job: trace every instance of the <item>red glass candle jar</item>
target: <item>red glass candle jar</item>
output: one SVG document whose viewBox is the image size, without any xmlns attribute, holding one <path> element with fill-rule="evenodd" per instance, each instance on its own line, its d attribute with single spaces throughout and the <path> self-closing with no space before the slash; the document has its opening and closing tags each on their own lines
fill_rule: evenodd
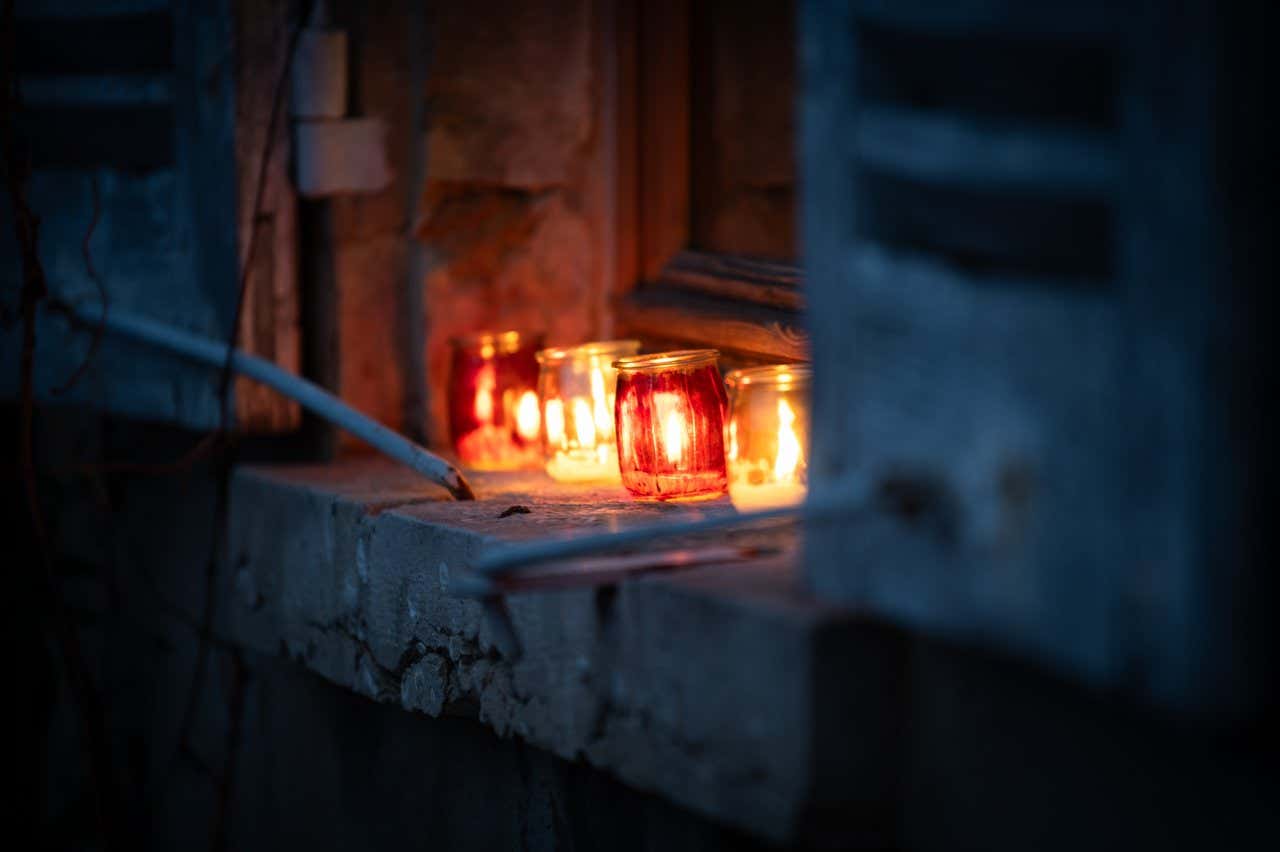
<svg viewBox="0 0 1280 852">
<path fill-rule="evenodd" d="M 455 451 L 464 465 L 478 470 L 509 470 L 537 466 L 541 458 L 540 438 L 541 422 L 537 393 L 538 366 L 535 353 L 542 347 L 542 337 L 510 332 L 481 333 L 451 340 L 452 354 L 448 394 L 450 430 Z"/>
<path fill-rule="evenodd" d="M 615 412 L 619 465 L 623 484 L 635 497 L 658 500 L 713 497 L 724 492 L 727 484 L 723 426 L 728 402 L 717 364 L 717 350 L 690 350 L 621 358 L 613 364 L 618 371 Z"/>
</svg>

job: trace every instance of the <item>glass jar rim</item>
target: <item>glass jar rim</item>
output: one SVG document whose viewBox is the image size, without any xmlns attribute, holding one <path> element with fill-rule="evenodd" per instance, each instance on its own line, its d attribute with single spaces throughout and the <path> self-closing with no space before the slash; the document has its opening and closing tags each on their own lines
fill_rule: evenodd
<svg viewBox="0 0 1280 852">
<path fill-rule="evenodd" d="M 573 357 L 608 356 L 616 355 L 628 350 L 638 350 L 641 345 L 641 341 L 634 339 L 613 339 L 615 340 L 594 341 L 578 345 L 569 346 L 551 347 L 536 352 L 537 359 L 540 364 L 557 363 Z"/>
<path fill-rule="evenodd" d="M 457 348 L 470 349 L 492 346 L 497 351 L 505 354 L 514 352 L 528 344 L 539 345 L 543 336 L 542 332 L 532 333 L 515 330 L 497 332 L 483 331 L 453 336 L 449 340 L 451 345 Z"/>
<path fill-rule="evenodd" d="M 613 367 L 621 371 L 630 371 L 660 368 L 675 368 L 696 366 L 716 363 L 720 353 L 715 349 L 692 349 L 670 351 L 625 357 L 613 362 Z"/>
<path fill-rule="evenodd" d="M 725 375 L 725 382 L 729 387 L 755 385 L 786 386 L 806 384 L 812 379 L 812 368 L 810 363 L 803 362 L 794 364 L 783 364 L 749 367 L 732 370 Z"/>
</svg>

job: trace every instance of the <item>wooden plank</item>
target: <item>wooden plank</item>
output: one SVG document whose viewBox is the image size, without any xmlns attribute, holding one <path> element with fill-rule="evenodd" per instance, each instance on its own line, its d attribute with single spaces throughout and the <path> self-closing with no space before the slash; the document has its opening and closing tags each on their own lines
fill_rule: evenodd
<svg viewBox="0 0 1280 852">
<path fill-rule="evenodd" d="M 219 186 L 231 183 L 226 173 L 218 174 L 218 157 L 192 157 L 185 136 L 176 130 L 180 105 L 155 96 L 159 79 L 168 81 L 171 94 L 177 83 L 176 63 L 190 59 L 190 51 L 177 52 L 174 19 L 165 9 L 145 4 L 114 3 L 94 4 L 55 3 L 23 8 L 34 16 L 22 25 L 32 38 L 22 46 L 30 68 L 44 69 L 55 78 L 51 87 L 34 86 L 35 95 L 52 95 L 27 116 L 37 163 L 57 169 L 38 169 L 31 177 L 27 195 L 42 220 L 41 249 L 52 290 L 64 299 L 98 305 L 100 287 L 108 293 L 111 307 L 131 311 L 205 335 L 218 335 L 227 302 L 205 276 L 216 268 L 217 246 L 205 242 L 205 233 L 230 235 L 230 218 L 219 223 Z M 105 338 L 71 389 L 63 385 L 88 355 L 89 335 L 47 316 L 37 332 L 36 385 L 41 404 L 71 404 L 96 408 L 118 416 L 176 423 L 201 430 L 216 422 L 215 385 L 208 371 L 113 339 Z M 131 103 L 138 89 L 126 83 L 124 97 L 117 86 L 99 103 L 72 103 L 99 98 L 102 79 L 143 80 L 141 103 Z M 191 191 L 188 166 L 194 160 L 212 192 Z M 209 93 L 193 87 L 191 106 Z M 8 381 L 0 381 L 0 395 L 12 393 Z"/>
<path fill-rule="evenodd" d="M 620 334 L 664 341 L 680 341 L 690 346 L 716 348 L 726 352 L 787 362 L 809 360 L 809 342 L 798 314 L 658 287 L 645 287 L 634 292 L 622 300 L 617 309 L 617 323 Z"/>
<path fill-rule="evenodd" d="M 861 24 L 847 49 L 856 65 L 862 106 L 890 105 L 1009 122 L 1115 130 L 1117 113 L 1117 78 L 1123 63 L 1113 43 L 1059 38 L 1034 39 L 976 31 L 938 32 Z"/>
<path fill-rule="evenodd" d="M 640 44 L 640 96 L 639 189 L 641 214 L 639 255 L 641 274 L 646 281 L 655 279 L 672 256 L 688 244 L 690 221 L 690 18 L 687 0 L 656 0 L 642 5 L 639 24 Z"/>
<path fill-rule="evenodd" d="M 15 0 L 15 15 L 19 18 L 33 19 L 37 18 L 50 19 L 80 17 L 103 17 L 167 11 L 171 5 L 170 0 Z"/>
<path fill-rule="evenodd" d="M 1109 38 L 1120 30 L 1128 3 L 1103 0 L 1080 0 L 1076 2 L 1028 3 L 1018 0 L 853 0 L 852 4 L 858 19 L 897 28 L 958 34 L 997 33 L 1026 37 Z"/>
<path fill-rule="evenodd" d="M 1239 201 L 1254 195 L 1275 147 L 1263 131 L 1267 85 L 1252 67 L 1226 77 L 1242 41 L 1227 42 L 1221 30 L 1258 16 L 1251 4 L 1182 4 L 1175 13 L 1145 6 L 1136 20 L 1121 102 L 1126 168 L 1119 247 L 1120 299 L 1130 321 L 1131 355 L 1126 365 L 1138 392 L 1120 412 L 1127 421 L 1144 423 L 1140 434 L 1116 435 L 1130 454 L 1130 482 L 1145 483 L 1132 497 L 1134 527 L 1127 541 L 1131 558 L 1145 567 L 1121 576 L 1114 593 L 1127 614 L 1129 667 L 1144 673 L 1148 690 L 1165 703 L 1219 717 L 1267 710 L 1265 695 L 1274 696 L 1275 658 L 1262 651 L 1275 622 L 1275 596 L 1263 592 L 1274 573 L 1268 522 L 1258 523 L 1250 490 L 1271 451 L 1273 429 L 1259 426 L 1258 362 L 1273 363 L 1258 344 L 1275 336 L 1251 315 L 1271 315 L 1268 296 L 1276 281 L 1262 254 L 1245 253 L 1237 260 L 1230 239 L 1267 232 L 1271 213 L 1246 209 Z M 1242 195 L 1226 191 L 1228 174 L 1248 188 Z M 1235 139 L 1221 124 L 1225 115 L 1237 122 Z"/>
<path fill-rule="evenodd" d="M 733 256 L 690 251 L 682 251 L 662 270 L 661 282 L 669 286 L 765 306 L 797 311 L 805 308 L 804 296 L 800 290 L 801 271 L 793 265 Z"/>
<path fill-rule="evenodd" d="M 239 277 L 238 206 L 248 194 L 237 181 L 252 181 L 261 147 L 248 139 L 237 151 L 237 133 L 260 131 L 262 122 L 236 127 L 237 102 L 254 114 L 254 102 L 271 99 L 270 73 L 238 75 L 228 44 L 278 64 L 289 10 L 280 0 L 275 19 L 257 17 L 261 4 L 252 4 L 240 21 L 253 37 L 237 39 L 237 18 L 228 0 L 190 0 L 169 10 L 150 4 L 110 3 L 85 10 L 66 2 L 31 23 L 44 41 L 28 46 L 36 66 L 51 70 L 34 91 L 51 102 L 27 114 L 29 129 L 48 117 L 46 138 L 33 134 L 38 163 L 60 167 L 33 173 L 28 196 L 42 219 L 41 248 L 54 292 L 67 299 L 97 305 L 99 284 L 109 293 L 110 304 L 212 339 L 228 339 Z M 65 394 L 55 391 L 78 367 L 88 348 L 88 336 L 48 317 L 38 330 L 37 390 L 42 402 L 92 406 L 118 416 L 177 423 L 191 429 L 209 429 L 220 423 L 216 373 L 108 337 L 79 382 Z M 287 172 L 287 130 L 282 121 L 269 187 L 265 232 L 270 245 L 256 257 L 241 341 L 248 351 L 271 358 L 287 369 L 297 370 L 296 277 L 293 273 L 292 205 Z M 296 408 L 272 393 L 242 382 L 238 426 L 256 429 L 285 429 L 296 420 Z M 0 378 L 0 394 L 11 396 L 16 373 Z M 15 351 L 16 336 L 0 334 L 0 351 Z M 6 228 L 0 242 L 10 243 L 11 229 Z M 2 279 L 17 271 L 0 269 Z"/>
<path fill-rule="evenodd" d="M 25 110 L 18 121 L 19 128 L 29 143 L 33 167 L 39 169 L 88 169 L 104 167 L 137 173 L 172 168 L 176 159 L 173 128 L 173 110 L 167 106 L 98 107 L 82 107 L 69 109 L 33 108 Z"/>
<path fill-rule="evenodd" d="M 1113 209 L 1104 201 L 1066 198 L 977 187 L 965 187 L 903 180 L 866 170 L 857 186 L 856 196 L 861 208 L 857 236 L 908 251 L 926 252 L 977 274 L 1052 281 L 1099 288 L 1107 286 L 1114 267 Z"/>
<path fill-rule="evenodd" d="M 872 481 L 882 510 L 855 524 L 854 510 L 839 522 L 810 524 L 806 536 L 808 584 L 820 594 L 931 632 L 984 640 L 1105 682 L 1115 676 L 1107 582 L 1112 490 L 1098 489 L 1097 467 L 1119 462 L 1107 440 L 1119 394 L 1112 360 L 1120 346 L 1117 310 L 1096 292 L 1042 288 L 1033 280 L 973 280 L 941 264 L 870 249 L 859 241 L 869 210 L 856 204 L 864 179 L 851 150 L 833 147 L 830 140 L 851 138 L 856 127 L 861 83 L 848 4 L 808 0 L 802 10 L 805 70 L 806 266 L 815 370 L 811 487 L 817 497 L 830 497 Z"/>
<path fill-rule="evenodd" d="M 1262 50 L 1235 81 L 1222 79 L 1221 26 L 1235 15 L 1205 0 L 1170 10 L 1147 5 L 1116 35 L 1114 76 L 1104 72 L 1072 121 L 1077 128 L 1114 133 L 1107 220 L 1060 244 L 1109 256 L 1093 288 L 1045 287 L 1049 276 L 1013 274 L 1016 265 L 960 271 L 957 248 L 1032 259 L 1062 234 L 1012 207 L 989 206 L 981 192 L 955 193 L 943 171 L 969 169 L 979 189 L 1008 166 L 943 148 L 909 180 L 887 177 L 829 141 L 852 136 L 868 105 L 862 34 L 844 2 L 807 0 L 806 19 L 806 264 L 815 371 L 811 488 L 819 498 L 870 485 L 878 511 L 808 528 L 809 582 L 819 594 L 886 614 L 917 629 L 989 645 L 1163 708 L 1229 725 L 1261 719 L 1273 698 L 1274 661 L 1261 651 L 1274 618 L 1265 539 L 1242 518 L 1257 518 L 1252 489 L 1263 454 L 1256 383 L 1246 377 L 1261 356 L 1260 296 L 1271 284 L 1256 256 L 1235 264 L 1226 234 L 1260 233 L 1263 204 L 1245 214 L 1225 188 L 1230 174 L 1249 198 L 1268 148 L 1257 143 Z M 911 254 L 870 244 L 891 223 L 916 225 Z M 997 104 L 1018 119 L 1036 85 L 1051 99 L 1058 92 L 1051 74 Z M 1222 109 L 1233 82 L 1252 86 L 1249 109 Z M 1221 125 L 1223 115 L 1238 115 L 1235 141 L 1257 146 L 1244 163 Z M 876 193 L 875 182 L 929 187 L 936 196 Z M 982 106 L 994 76 L 959 92 Z M 908 9 L 931 9 L 946 30 L 951 9 L 913 3 Z M 1113 102 L 1119 116 L 1100 125 L 1097 106 Z M 896 169 L 910 151 L 882 152 Z M 1032 184 L 1022 198 L 1053 203 Z M 1021 38 L 1021 49 L 1045 43 Z"/>
<path fill-rule="evenodd" d="M 616 75 L 612 96 L 614 100 L 612 111 L 615 122 L 615 167 L 612 171 L 615 215 L 614 242 L 614 295 L 626 293 L 641 280 L 640 252 L 641 248 L 640 172 L 639 157 L 640 136 L 639 103 L 640 70 L 639 43 L 639 0 L 618 0 L 606 3 L 615 13 L 613 40 L 615 45 L 612 62 Z"/>
<path fill-rule="evenodd" d="M 285 108 L 277 119 L 273 151 L 266 173 L 263 215 L 270 225 L 260 232 L 246 294 L 239 335 L 241 346 L 251 353 L 269 358 L 289 371 L 298 372 L 301 358 L 297 271 L 297 200 L 289 174 L 291 136 Z M 238 50 L 233 74 L 224 72 L 223 81 L 234 94 L 235 121 L 233 128 L 239 265 L 243 266 L 254 219 L 254 205 L 275 89 L 283 68 L 288 34 L 296 24 L 290 3 L 280 0 L 265 3 L 248 0 L 234 0 Z M 273 432 L 295 428 L 300 423 L 299 407 L 272 391 L 237 378 L 235 410 L 238 429 Z"/>
<path fill-rule="evenodd" d="M 16 56 L 18 70 L 23 73 L 66 74 L 136 73 L 164 73 L 173 67 L 175 58 L 171 17 L 165 11 L 98 17 L 17 19 L 16 24 Z"/>
<path fill-rule="evenodd" d="M 864 166 L 888 174 L 919 181 L 1047 194 L 1059 197 L 1107 197 L 1115 190 L 1119 167 L 1111 134 L 1081 128 L 1024 126 L 1008 122 L 993 122 L 903 108 L 870 106 L 862 110 L 853 147 Z"/>
<path fill-rule="evenodd" d="M 845 259 L 856 275 L 856 286 L 840 285 L 853 297 L 840 333 L 855 341 L 853 357 L 824 373 L 832 379 L 818 394 L 841 394 L 839 416 L 815 412 L 815 441 L 841 457 L 840 465 L 876 482 L 880 513 L 861 523 L 816 524 L 811 579 L 820 593 L 868 604 L 875 610 L 936 633 L 962 637 L 977 636 L 1102 683 L 1120 676 L 1110 589 L 1123 564 L 1116 550 L 1124 534 L 1113 521 L 1122 505 L 1109 471 L 1124 470 L 1125 458 L 1111 437 L 1127 391 L 1115 366 L 1122 347 L 1119 309 L 1105 294 L 1047 289 L 1030 282 L 974 280 L 935 263 L 864 249 Z M 829 341 L 814 340 L 818 354 Z"/>
<path fill-rule="evenodd" d="M 125 75 L 25 75 L 22 81 L 22 94 L 24 103 L 33 107 L 157 106 L 170 104 L 173 99 L 173 82 L 171 74 L 129 74 Z"/>
</svg>

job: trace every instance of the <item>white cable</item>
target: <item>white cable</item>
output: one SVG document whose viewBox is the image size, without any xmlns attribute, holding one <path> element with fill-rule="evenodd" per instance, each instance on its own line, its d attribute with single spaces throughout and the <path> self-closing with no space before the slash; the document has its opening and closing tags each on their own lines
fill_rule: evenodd
<svg viewBox="0 0 1280 852">
<path fill-rule="evenodd" d="M 450 463 L 374 420 L 360 413 L 314 383 L 286 371 L 271 362 L 236 349 L 232 351 L 231 366 L 233 370 L 270 387 L 321 417 L 359 438 L 389 457 L 404 464 L 447 489 L 457 500 L 474 500 L 474 494 L 460 471 Z M 93 326 L 103 324 L 109 331 L 171 352 L 212 367 L 221 368 L 226 358 L 225 345 L 137 315 L 113 309 L 103 318 L 100 311 L 68 306 L 78 320 Z"/>
</svg>

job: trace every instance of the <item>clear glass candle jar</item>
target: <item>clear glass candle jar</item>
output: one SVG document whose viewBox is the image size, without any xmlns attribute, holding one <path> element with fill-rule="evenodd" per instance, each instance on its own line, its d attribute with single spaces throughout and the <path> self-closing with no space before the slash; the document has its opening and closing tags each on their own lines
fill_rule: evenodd
<svg viewBox="0 0 1280 852">
<path fill-rule="evenodd" d="M 449 422 L 454 449 L 464 466 L 481 470 L 510 470 L 537 466 L 541 456 L 541 420 L 536 389 L 538 373 L 536 353 L 541 347 L 542 336 L 510 331 L 499 333 L 482 333 L 451 339 L 452 355 L 448 393 Z"/>
<path fill-rule="evenodd" d="M 727 400 L 717 364 L 717 350 L 686 350 L 618 359 L 614 365 L 618 371 L 615 411 L 619 466 L 623 485 L 637 498 L 658 500 L 710 497 L 724 493 L 727 479 L 724 450 L 724 422 Z"/>
<path fill-rule="evenodd" d="M 807 365 L 777 365 L 734 370 L 725 377 L 730 399 L 730 413 L 727 434 L 728 491 L 734 506 L 741 510 L 774 508 L 798 504 L 803 501 L 807 492 L 807 464 L 809 444 L 811 368 Z"/>
<path fill-rule="evenodd" d="M 547 473 L 554 479 L 564 482 L 619 481 L 619 470 L 615 436 L 615 393 L 617 372 L 613 366 L 615 360 L 636 354 L 641 346 L 638 340 L 615 340 L 546 349 L 536 353 L 540 368 L 538 390 L 542 408 L 543 432 L 543 455 Z"/>
</svg>

